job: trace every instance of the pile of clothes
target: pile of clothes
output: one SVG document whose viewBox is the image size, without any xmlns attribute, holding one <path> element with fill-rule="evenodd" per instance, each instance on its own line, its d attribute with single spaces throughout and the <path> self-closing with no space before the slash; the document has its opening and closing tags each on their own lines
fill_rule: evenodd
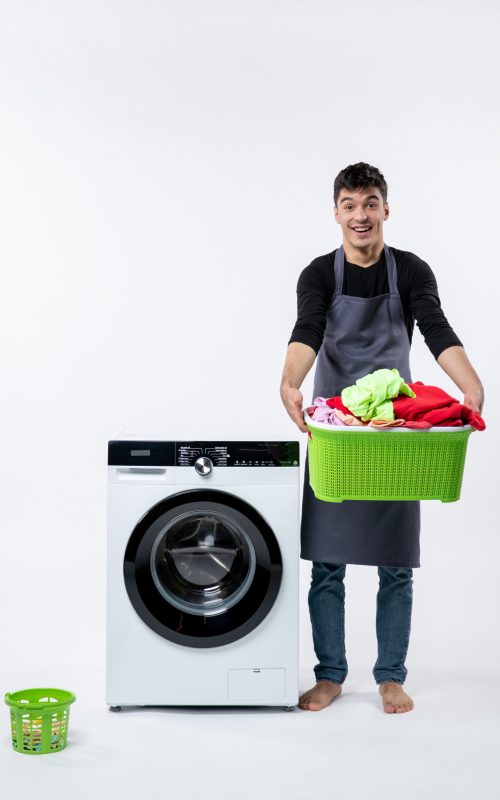
<svg viewBox="0 0 500 800">
<path fill-rule="evenodd" d="M 314 405 L 306 410 L 314 421 L 339 426 L 367 426 L 379 428 L 399 427 L 427 429 L 436 426 L 450 427 L 470 425 L 479 430 L 484 430 L 486 426 L 481 416 L 449 395 L 442 389 L 419 382 L 407 384 L 396 369 L 380 369 L 357 380 L 355 384 L 344 389 L 340 396 L 325 398 L 319 397 L 314 400 Z"/>
</svg>

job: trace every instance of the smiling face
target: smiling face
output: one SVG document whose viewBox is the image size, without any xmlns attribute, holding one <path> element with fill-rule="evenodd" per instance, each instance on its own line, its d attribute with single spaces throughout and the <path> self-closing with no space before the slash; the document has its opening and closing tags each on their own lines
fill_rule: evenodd
<svg viewBox="0 0 500 800">
<path fill-rule="evenodd" d="M 382 194 L 378 188 L 369 185 L 369 187 L 355 190 L 341 189 L 334 212 L 337 223 L 341 225 L 346 253 L 352 249 L 373 253 L 383 249 L 383 224 L 389 215 L 389 205 L 383 201 Z"/>
</svg>

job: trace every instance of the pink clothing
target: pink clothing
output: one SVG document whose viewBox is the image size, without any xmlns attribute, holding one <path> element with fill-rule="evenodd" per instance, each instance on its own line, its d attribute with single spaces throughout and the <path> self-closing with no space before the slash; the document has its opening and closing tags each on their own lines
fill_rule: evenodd
<svg viewBox="0 0 500 800">
<path fill-rule="evenodd" d="M 399 427 L 403 426 L 408 427 L 407 422 L 403 419 L 395 419 L 393 420 L 372 420 L 368 423 L 368 427 L 381 428 L 386 428 Z"/>
<path fill-rule="evenodd" d="M 351 414 L 346 414 L 339 409 L 334 409 L 334 414 L 341 420 L 343 425 L 350 426 L 358 426 L 365 427 L 365 423 L 364 423 L 359 419 Z"/>
<path fill-rule="evenodd" d="M 325 398 L 319 397 L 314 400 L 315 406 L 311 409 L 307 409 L 308 413 L 315 420 L 313 421 L 339 426 L 344 426 L 344 422 L 338 415 L 338 411 L 327 406 Z"/>
</svg>

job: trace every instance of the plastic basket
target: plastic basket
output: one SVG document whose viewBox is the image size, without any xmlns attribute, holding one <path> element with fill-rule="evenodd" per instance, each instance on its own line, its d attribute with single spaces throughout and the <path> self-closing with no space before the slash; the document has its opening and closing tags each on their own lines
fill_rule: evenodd
<svg viewBox="0 0 500 800">
<path fill-rule="evenodd" d="M 305 422 L 309 429 L 308 454 L 310 484 L 317 499 L 332 502 L 347 500 L 415 500 L 438 499 L 444 502 L 453 502 L 459 499 L 460 495 L 468 438 L 475 429 L 471 426 L 422 429 L 392 428 L 383 430 L 366 427 L 335 427 L 315 422 L 305 413 Z"/>
<path fill-rule="evenodd" d="M 74 694 L 65 690 L 49 688 L 36 688 L 5 694 L 5 702 L 10 708 L 12 739 L 13 748 L 18 752 L 29 754 L 46 754 L 60 751 L 66 747 L 69 721 L 70 706 L 76 699 Z"/>
</svg>

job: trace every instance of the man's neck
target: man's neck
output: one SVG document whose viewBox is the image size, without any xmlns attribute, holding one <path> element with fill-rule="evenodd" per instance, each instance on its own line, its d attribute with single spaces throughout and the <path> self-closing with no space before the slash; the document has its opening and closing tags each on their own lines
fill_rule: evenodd
<svg viewBox="0 0 500 800">
<path fill-rule="evenodd" d="M 368 267 L 380 260 L 384 247 L 383 241 L 374 243 L 371 247 L 361 248 L 352 247 L 349 243 L 344 240 L 343 245 L 345 256 L 345 260 L 360 267 Z"/>
</svg>

